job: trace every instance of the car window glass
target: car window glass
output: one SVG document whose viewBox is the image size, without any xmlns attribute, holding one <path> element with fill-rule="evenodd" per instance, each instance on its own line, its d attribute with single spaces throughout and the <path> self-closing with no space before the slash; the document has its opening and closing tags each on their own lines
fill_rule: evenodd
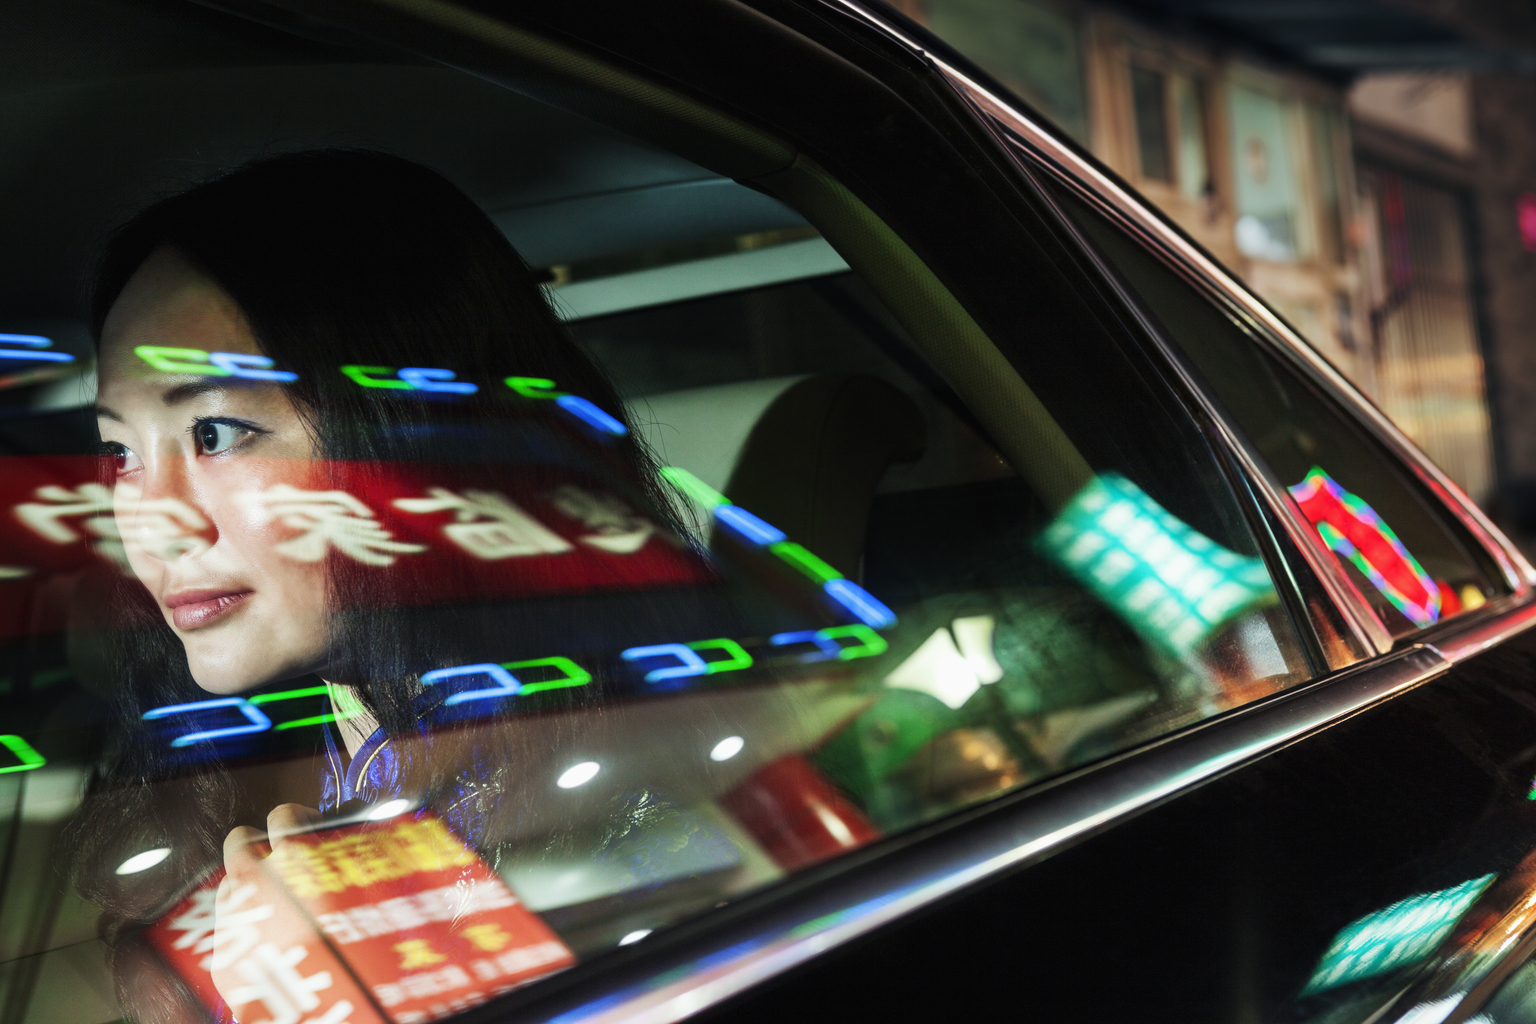
<svg viewBox="0 0 1536 1024">
<path fill-rule="evenodd" d="M 170 134 L 217 143 L 217 170 L 245 169 L 157 209 L 181 234 L 134 253 L 132 231 L 113 236 L 123 278 L 97 332 L 73 302 L 85 257 L 39 265 L 60 297 L 46 317 L 1 291 L 0 702 L 0 806 L 7 806 L 0 955 L 20 978 L 7 1003 L 82 1021 L 213 1019 L 378 1022 L 440 1020 L 760 891 L 812 866 L 1286 689 L 1315 675 L 1307 645 L 1217 452 L 1141 350 L 1084 312 L 1084 329 L 1005 352 L 906 331 L 818 231 L 790 207 L 666 152 L 470 76 L 411 66 L 291 67 L 147 74 L 92 87 L 130 128 L 141 103 Z M 982 359 L 1020 401 L 990 428 L 950 367 Z M 176 192 L 95 157 L 73 163 L 135 210 Z M 78 212 L 73 183 L 17 214 L 22 226 Z M 98 148 L 139 145 L 135 166 L 167 158 L 157 135 L 112 132 Z M 269 127 L 296 113 L 292 151 L 273 156 Z M 104 237 L 123 209 L 74 227 Z"/>
<path fill-rule="evenodd" d="M 1231 418 L 1273 470 L 1361 592 L 1395 636 L 1406 635 L 1481 605 L 1504 590 L 1488 558 L 1387 452 L 1313 383 L 1146 251 L 1077 200 L 1062 194 L 1062 204 L 1122 275 L 1192 363 Z"/>
</svg>

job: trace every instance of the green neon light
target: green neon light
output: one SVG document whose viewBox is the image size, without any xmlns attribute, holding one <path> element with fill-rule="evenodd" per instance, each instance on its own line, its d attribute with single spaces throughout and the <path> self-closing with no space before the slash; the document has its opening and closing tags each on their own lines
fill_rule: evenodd
<svg viewBox="0 0 1536 1024">
<path fill-rule="evenodd" d="M 304 697 L 326 695 L 329 691 L 326 685 L 317 686 L 254 696 L 248 699 L 251 704 L 260 704 L 283 700 L 296 699 Z"/>
<path fill-rule="evenodd" d="M 857 623 L 842 626 L 826 628 L 820 631 L 822 636 L 834 640 L 844 637 L 851 637 L 859 641 L 859 645 L 842 647 L 838 656 L 840 660 L 850 660 L 858 658 L 877 656 L 886 652 L 888 648 L 888 642 L 867 625 Z"/>
<path fill-rule="evenodd" d="M 532 399 L 555 399 L 563 396 L 568 393 L 553 390 L 556 385 L 554 381 L 546 378 L 512 376 L 505 378 L 504 383 L 521 397 Z"/>
<path fill-rule="evenodd" d="M 706 508 L 714 508 L 719 506 L 733 504 L 727 498 L 706 484 L 692 473 L 679 467 L 661 467 L 659 472 L 662 478 L 690 499 Z"/>
<path fill-rule="evenodd" d="M 817 584 L 822 584 L 830 580 L 843 578 L 841 573 L 836 570 L 798 543 L 783 541 L 768 546 L 770 551 L 804 574 Z"/>
<path fill-rule="evenodd" d="M 337 722 L 337 716 L 330 713 L 321 715 L 285 722 L 274 727 L 272 731 L 280 731 L 314 725 L 323 725 Z"/>
<path fill-rule="evenodd" d="M 750 668 L 754 662 L 751 657 L 736 641 L 726 638 L 687 642 L 686 647 L 696 651 L 719 650 L 726 652 L 727 658 L 706 663 L 705 673 L 709 674 Z"/>
<path fill-rule="evenodd" d="M 502 663 L 502 667 L 510 671 L 522 668 L 546 666 L 556 669 L 564 673 L 564 677 L 532 683 L 524 683 L 518 693 L 524 695 L 549 690 L 587 685 L 592 679 L 590 673 L 568 658 L 557 656 L 518 662 Z"/>
<path fill-rule="evenodd" d="M 36 751 L 28 742 L 17 734 L 0 735 L 0 743 L 12 752 L 22 763 L 15 766 L 0 768 L 0 774 L 27 771 L 42 767 L 47 763 L 45 758 Z"/>
<path fill-rule="evenodd" d="M 259 695 L 249 698 L 250 704 L 261 704 L 307 697 L 327 695 L 330 689 L 325 685 L 310 687 Z M 316 716 L 284 722 L 275 726 L 272 731 L 281 731 L 315 725 L 331 724 L 338 720 L 335 714 L 328 713 Z"/>
<path fill-rule="evenodd" d="M 395 389 L 411 389 L 412 387 L 408 382 L 398 379 L 377 379 L 368 375 L 373 374 L 392 374 L 396 371 L 392 368 L 379 366 L 346 365 L 339 368 L 342 373 L 359 385 L 370 388 Z"/>
<path fill-rule="evenodd" d="M 250 704 L 262 704 L 280 701 L 326 695 L 330 692 L 326 685 L 310 687 L 259 695 L 249 698 Z M 275 726 L 272 731 L 281 731 L 315 725 L 331 724 L 337 721 L 337 715 L 326 713 L 316 716 L 284 722 Z"/>
<path fill-rule="evenodd" d="M 168 373 L 183 373 L 216 376 L 229 376 L 231 371 L 210 364 L 208 353 L 200 350 L 182 348 L 153 346 L 136 346 L 134 353 L 156 370 Z"/>
</svg>

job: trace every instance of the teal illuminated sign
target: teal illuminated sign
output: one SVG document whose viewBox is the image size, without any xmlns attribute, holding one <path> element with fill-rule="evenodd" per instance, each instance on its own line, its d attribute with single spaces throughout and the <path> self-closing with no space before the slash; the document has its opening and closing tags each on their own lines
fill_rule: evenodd
<svg viewBox="0 0 1536 1024">
<path fill-rule="evenodd" d="M 1223 548 L 1166 511 L 1135 484 L 1117 473 L 1104 473 L 1078 492 L 1040 536 L 1039 546 L 1054 561 L 1124 619 L 1140 635 L 1175 656 L 1187 656 L 1224 625 L 1247 610 L 1278 600 L 1267 571 L 1261 559 L 1242 556 Z"/>
<path fill-rule="evenodd" d="M 1490 873 L 1446 889 L 1410 897 L 1358 919 L 1338 932 L 1320 959 L 1302 994 L 1309 995 L 1369 977 L 1377 976 L 1420 961 L 1430 955 L 1496 876 Z"/>
</svg>

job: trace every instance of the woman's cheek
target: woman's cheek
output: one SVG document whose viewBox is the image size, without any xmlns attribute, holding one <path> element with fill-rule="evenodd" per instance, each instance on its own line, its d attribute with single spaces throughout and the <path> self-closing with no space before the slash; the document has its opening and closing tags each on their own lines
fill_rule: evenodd
<svg viewBox="0 0 1536 1024">
<path fill-rule="evenodd" d="M 275 495 L 291 489 L 300 492 L 312 491 L 315 474 L 313 461 L 309 460 L 247 458 L 234 461 L 211 476 L 218 509 L 215 517 L 220 541 L 227 547 L 239 552 L 245 561 L 261 568 L 263 575 L 274 576 L 290 575 L 293 567 L 301 562 L 279 550 L 282 545 L 293 540 L 301 531 L 288 523 L 281 507 L 272 500 Z"/>
<path fill-rule="evenodd" d="M 113 487 L 113 509 L 114 521 L 121 546 L 121 557 L 126 560 L 125 569 L 131 572 L 153 595 L 158 591 L 164 568 L 163 561 L 152 556 L 141 542 L 142 510 L 141 493 L 137 487 L 129 484 L 119 483 Z"/>
</svg>

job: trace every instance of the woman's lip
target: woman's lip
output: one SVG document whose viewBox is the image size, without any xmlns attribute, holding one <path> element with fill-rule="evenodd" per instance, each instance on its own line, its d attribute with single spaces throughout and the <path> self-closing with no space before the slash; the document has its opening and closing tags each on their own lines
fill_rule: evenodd
<svg viewBox="0 0 1536 1024">
<path fill-rule="evenodd" d="M 176 593 L 163 598 L 165 606 L 171 609 L 175 626 L 182 630 L 192 630 L 203 626 L 231 612 L 243 604 L 244 600 L 251 595 L 252 591 L 206 590 L 195 590 Z"/>
</svg>

